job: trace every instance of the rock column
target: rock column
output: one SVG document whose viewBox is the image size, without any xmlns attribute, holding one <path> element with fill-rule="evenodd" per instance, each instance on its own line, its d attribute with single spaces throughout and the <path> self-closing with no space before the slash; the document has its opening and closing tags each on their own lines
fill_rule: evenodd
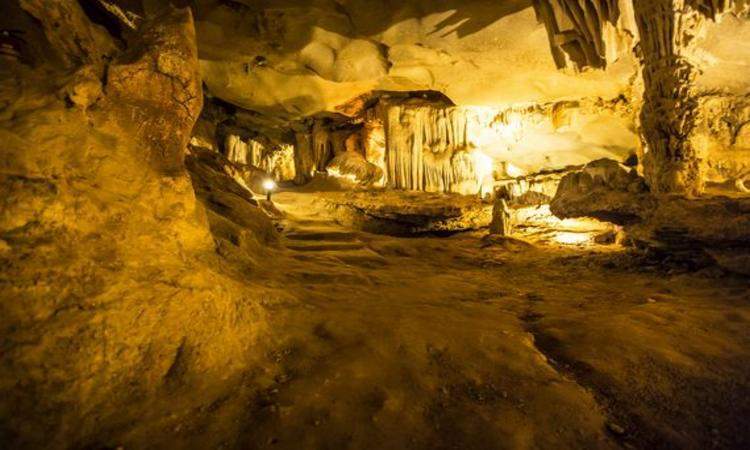
<svg viewBox="0 0 750 450">
<path fill-rule="evenodd" d="M 641 128 L 644 141 L 644 173 L 653 192 L 668 193 L 699 194 L 703 188 L 703 178 L 701 168 L 701 156 L 698 148 L 692 140 L 697 123 L 698 107 L 697 97 L 694 91 L 694 81 L 697 71 L 687 56 L 705 21 L 705 17 L 691 2 L 684 0 L 634 0 L 634 10 L 640 37 L 644 91 L 643 106 L 641 114 Z"/>
</svg>

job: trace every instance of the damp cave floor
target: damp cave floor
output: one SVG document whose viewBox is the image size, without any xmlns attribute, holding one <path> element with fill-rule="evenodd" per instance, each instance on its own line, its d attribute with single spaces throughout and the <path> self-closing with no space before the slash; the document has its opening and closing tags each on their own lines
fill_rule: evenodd
<svg viewBox="0 0 750 450">
<path fill-rule="evenodd" d="M 712 269 L 685 271 L 650 265 L 624 250 L 552 245 L 486 245 L 481 231 L 444 237 L 399 238 L 365 233 L 339 226 L 319 201 L 325 193 L 281 192 L 274 197 L 275 205 L 286 214 L 281 246 L 269 267 L 256 273 L 263 283 L 292 292 L 298 303 L 268 302 L 271 334 L 252 350 L 255 366 L 242 380 L 230 380 L 201 411 L 175 412 L 178 432 L 164 439 L 177 446 L 197 448 L 362 449 L 416 449 L 749 448 L 750 439 L 750 292 L 748 279 L 732 277 Z"/>
</svg>

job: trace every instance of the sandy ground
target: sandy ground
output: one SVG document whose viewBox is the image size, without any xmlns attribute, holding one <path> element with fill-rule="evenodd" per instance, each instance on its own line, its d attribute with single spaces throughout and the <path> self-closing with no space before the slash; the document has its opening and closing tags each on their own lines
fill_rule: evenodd
<svg viewBox="0 0 750 450">
<path fill-rule="evenodd" d="M 248 349 L 248 370 L 242 378 L 212 383 L 200 392 L 175 392 L 167 407 L 171 413 L 118 438 L 123 444 L 148 442 L 151 447 L 321 449 L 417 449 L 748 448 L 750 444 L 750 294 L 748 279 L 730 278 L 713 271 L 669 274 L 621 251 L 555 246 L 487 245 L 479 232 L 445 237 L 399 238 L 361 233 L 338 226 L 319 205 L 320 193 L 279 193 L 273 200 L 287 215 L 281 248 L 256 275 L 261 283 L 291 291 L 297 300 L 267 298 L 265 305 L 271 319 L 270 332 L 255 349 Z"/>
</svg>

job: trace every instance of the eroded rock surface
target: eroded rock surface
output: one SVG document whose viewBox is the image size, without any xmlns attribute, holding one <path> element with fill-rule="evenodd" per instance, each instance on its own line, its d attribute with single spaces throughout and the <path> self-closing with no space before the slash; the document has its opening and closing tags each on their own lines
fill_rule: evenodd
<svg viewBox="0 0 750 450">
<path fill-rule="evenodd" d="M 165 409 L 146 407 L 166 401 L 174 393 L 201 387 L 189 403 L 203 404 L 215 380 L 240 372 L 242 363 L 233 356 L 250 346 L 263 327 L 263 313 L 248 299 L 246 273 L 228 269 L 216 253 L 205 210 L 196 200 L 193 186 L 182 165 L 186 144 L 202 104 L 193 23 L 189 10 L 165 8 L 146 19 L 123 53 L 112 54 L 112 47 L 97 38 L 77 39 L 104 32 L 87 22 L 75 2 L 26 2 L 45 24 L 68 19 L 59 27 L 49 26 L 48 36 L 59 56 L 36 70 L 19 64 L 2 65 L 0 131 L 3 148 L 0 176 L 2 211 L 0 222 L 0 333 L 3 337 L 0 381 L 0 440 L 10 448 L 100 447 L 136 420 L 153 424 L 170 420 Z M 106 80 L 99 76 L 106 71 L 99 55 L 113 55 Z M 255 216 L 240 225 L 264 226 Z"/>
<path fill-rule="evenodd" d="M 336 218 L 343 223 L 372 233 L 402 236 L 436 233 L 452 233 L 479 229 L 487 226 L 491 222 L 492 205 L 484 203 L 476 197 L 471 197 L 449 194 L 389 191 L 364 191 L 351 193 L 332 194 L 326 197 L 326 202 Z"/>
<path fill-rule="evenodd" d="M 601 160 L 587 165 L 583 170 L 565 176 L 560 183 L 557 194 L 551 203 L 551 211 L 560 218 L 579 217 L 591 217 L 625 226 L 625 230 L 632 243 L 671 252 L 684 253 L 693 250 L 699 254 L 708 252 L 716 255 L 719 263 L 735 272 L 748 273 L 742 264 L 750 250 L 750 199 L 718 196 L 689 199 L 678 196 L 657 195 L 648 191 L 644 179 L 633 172 L 629 172 L 613 161 Z"/>
</svg>

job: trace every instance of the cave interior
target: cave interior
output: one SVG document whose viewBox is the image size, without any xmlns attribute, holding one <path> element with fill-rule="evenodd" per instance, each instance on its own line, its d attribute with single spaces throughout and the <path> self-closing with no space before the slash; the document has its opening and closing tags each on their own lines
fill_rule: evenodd
<svg viewBox="0 0 750 450">
<path fill-rule="evenodd" d="M 3 0 L 0 13 L 0 449 L 749 449 L 750 445 L 750 1 L 725 0 Z"/>
</svg>

